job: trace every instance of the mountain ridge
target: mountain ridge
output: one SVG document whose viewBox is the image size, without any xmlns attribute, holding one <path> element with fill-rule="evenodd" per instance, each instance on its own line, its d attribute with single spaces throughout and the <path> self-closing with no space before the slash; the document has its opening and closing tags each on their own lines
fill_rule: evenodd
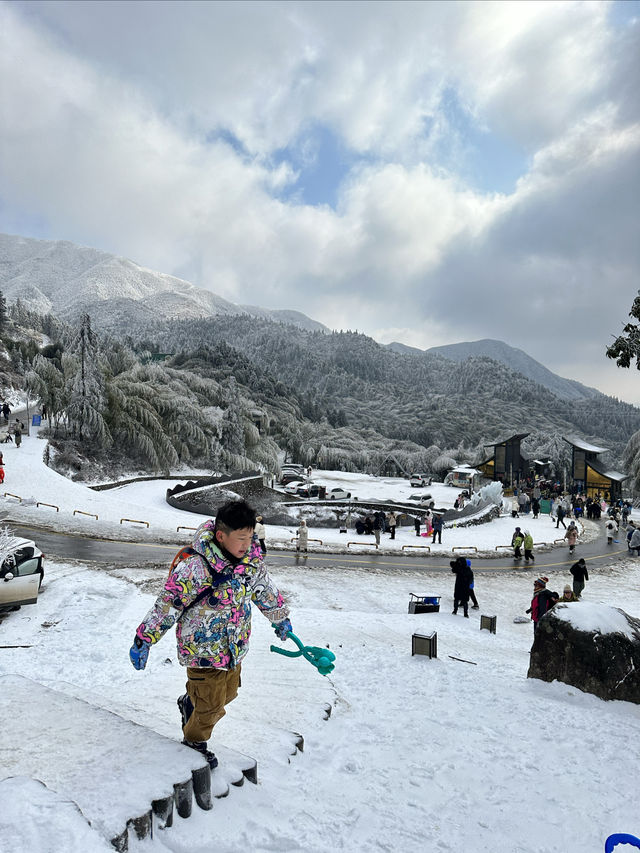
<svg viewBox="0 0 640 853">
<path fill-rule="evenodd" d="M 404 354 L 412 355 L 437 354 L 456 362 L 460 363 L 469 358 L 487 357 L 503 364 L 516 372 L 541 385 L 562 399 L 568 400 L 583 401 L 591 399 L 603 393 L 596 389 L 586 386 L 576 380 L 567 379 L 554 373 L 522 350 L 511 346 L 503 341 L 485 338 L 481 340 L 437 346 L 424 350 L 395 342 L 385 345 L 391 350 Z"/>
<path fill-rule="evenodd" d="M 129 259 L 96 249 L 77 245 L 68 241 L 50 241 L 0 233 L 0 288 L 7 300 L 21 299 L 40 314 L 53 313 L 72 321 L 89 312 L 98 327 L 108 330 L 113 327 L 113 317 L 119 322 L 144 322 L 155 318 L 170 319 L 178 317 L 184 319 L 225 315 L 249 314 L 291 324 L 310 330 L 329 331 L 324 325 L 297 311 L 271 309 L 233 303 L 188 281 L 144 267 Z"/>
</svg>

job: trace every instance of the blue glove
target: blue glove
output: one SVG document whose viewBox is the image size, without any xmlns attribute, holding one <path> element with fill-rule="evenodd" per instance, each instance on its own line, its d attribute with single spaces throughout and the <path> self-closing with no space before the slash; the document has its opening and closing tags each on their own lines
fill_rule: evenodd
<svg viewBox="0 0 640 853">
<path fill-rule="evenodd" d="M 277 636 L 281 641 L 285 641 L 289 632 L 292 632 L 292 626 L 290 620 L 286 618 L 278 623 L 272 623 Z"/>
<path fill-rule="evenodd" d="M 137 635 L 130 650 L 129 654 L 132 664 L 136 670 L 143 670 L 146 666 L 149 654 L 150 647 L 151 643 L 141 640 Z"/>
</svg>

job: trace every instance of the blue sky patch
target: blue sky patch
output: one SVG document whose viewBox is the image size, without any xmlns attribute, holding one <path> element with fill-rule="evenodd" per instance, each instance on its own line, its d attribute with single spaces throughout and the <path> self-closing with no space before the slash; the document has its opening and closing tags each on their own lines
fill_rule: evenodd
<svg viewBox="0 0 640 853">
<path fill-rule="evenodd" d="M 340 185 L 355 163 L 363 158 L 348 150 L 327 125 L 317 124 L 308 130 L 290 146 L 279 150 L 274 156 L 275 164 L 287 161 L 298 174 L 298 181 L 286 189 L 286 197 L 296 197 L 303 203 L 315 206 L 325 204 L 335 209 Z"/>
<path fill-rule="evenodd" d="M 449 139 L 443 141 L 438 147 L 439 163 L 457 174 L 474 188 L 483 192 L 513 193 L 517 180 L 528 171 L 530 163 L 528 157 L 522 149 L 505 137 L 479 127 L 474 118 L 460 101 L 454 89 L 449 88 L 443 94 L 440 106 L 457 142 L 451 145 Z"/>
<path fill-rule="evenodd" d="M 612 24 L 616 26 L 627 26 L 635 19 L 640 18 L 640 0 L 615 0 L 615 2 L 611 3 L 609 9 L 609 17 Z"/>
</svg>

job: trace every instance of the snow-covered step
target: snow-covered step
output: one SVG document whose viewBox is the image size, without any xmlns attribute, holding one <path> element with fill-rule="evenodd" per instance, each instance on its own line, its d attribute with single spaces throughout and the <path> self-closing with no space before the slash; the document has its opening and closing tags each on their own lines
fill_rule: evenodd
<svg viewBox="0 0 640 853">
<path fill-rule="evenodd" d="M 257 781 L 257 765 L 253 759 L 221 746 L 215 747 L 220 766 L 211 774 L 204 757 L 173 740 L 109 711 L 21 676 L 0 676 L 0 713 L 4 722 L 0 739 L 0 765 L 4 776 L 30 778 L 40 781 L 50 790 L 75 803 L 92 826 L 119 851 L 127 851 L 129 831 L 141 838 L 173 822 L 174 810 L 182 817 L 190 816 L 193 797 L 201 808 L 211 808 L 213 798 L 227 796 L 230 785 L 240 786 L 245 780 Z"/>
</svg>

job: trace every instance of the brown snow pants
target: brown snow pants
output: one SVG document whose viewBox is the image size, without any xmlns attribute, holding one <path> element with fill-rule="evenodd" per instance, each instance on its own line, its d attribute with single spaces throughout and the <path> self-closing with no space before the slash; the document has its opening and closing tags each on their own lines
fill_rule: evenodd
<svg viewBox="0 0 640 853">
<path fill-rule="evenodd" d="M 228 670 L 212 668 L 196 668 L 188 667 L 186 689 L 194 707 L 193 712 L 183 729 L 184 738 L 189 741 L 196 742 L 208 741 L 215 725 L 225 714 L 225 705 L 229 703 L 236 698 L 241 682 L 241 664 L 234 669 Z"/>
</svg>

